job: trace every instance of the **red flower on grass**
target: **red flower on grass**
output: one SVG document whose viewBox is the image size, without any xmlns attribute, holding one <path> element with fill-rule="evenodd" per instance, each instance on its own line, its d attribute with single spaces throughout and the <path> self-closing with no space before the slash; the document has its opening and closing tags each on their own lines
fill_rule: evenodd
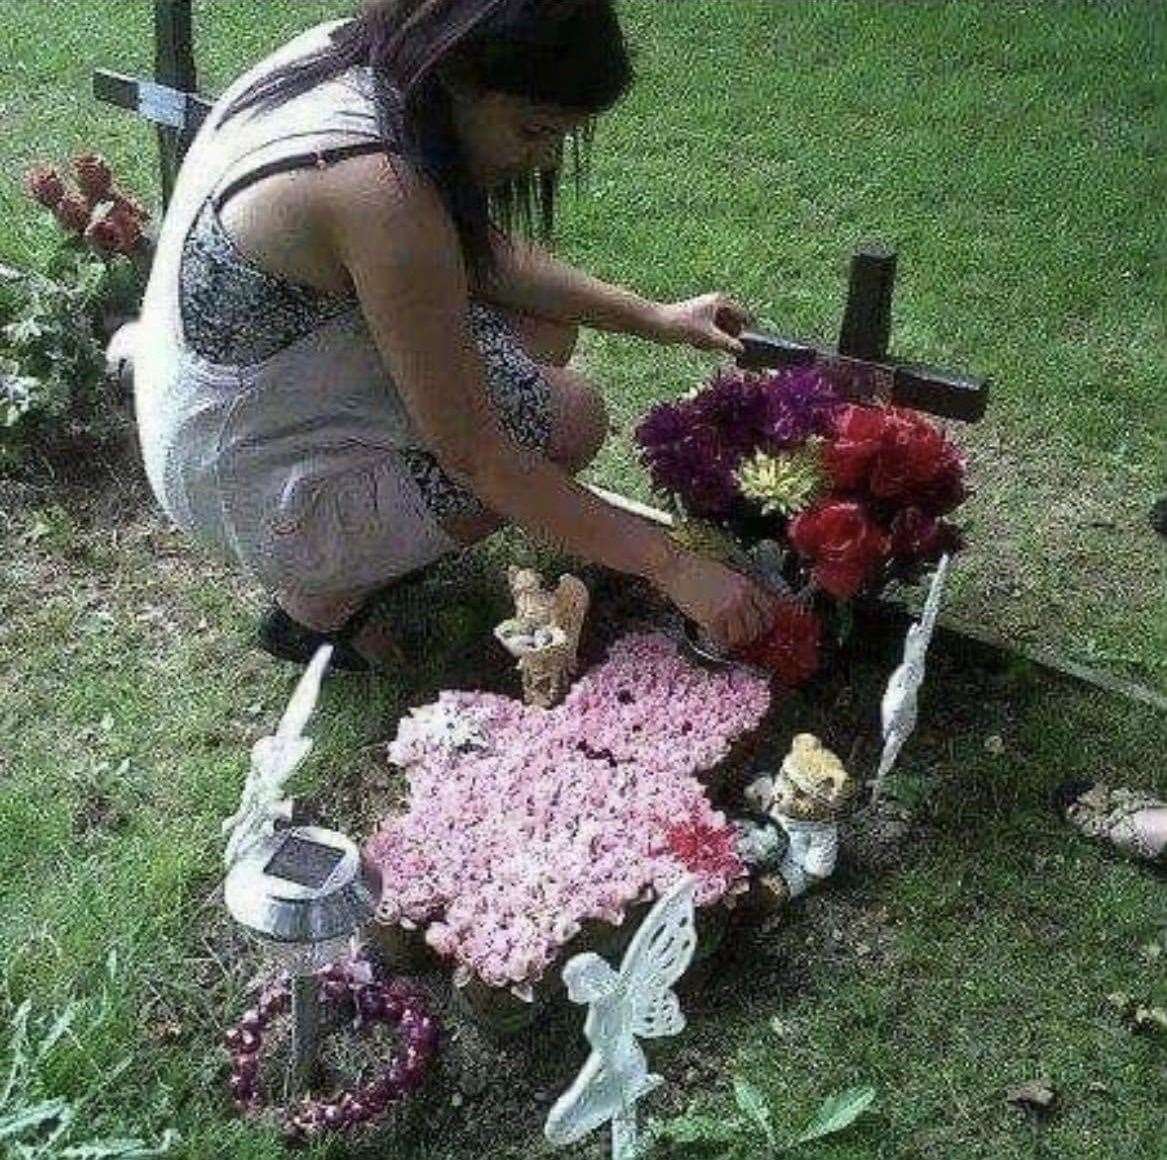
<svg viewBox="0 0 1167 1160">
<path fill-rule="evenodd" d="M 721 876 L 731 881 L 744 874 L 744 866 L 737 852 L 734 831 L 728 826 L 713 826 L 705 822 L 693 820 L 673 825 L 665 832 L 668 850 L 691 872 L 712 876 Z"/>
<path fill-rule="evenodd" d="M 104 158 L 96 154 L 87 154 L 76 158 L 73 163 L 79 187 L 83 196 L 90 202 L 90 207 L 111 197 L 113 183 L 112 171 Z"/>
<path fill-rule="evenodd" d="M 54 208 L 54 215 L 59 223 L 68 233 L 78 236 L 83 235 L 89 224 L 90 216 L 90 209 L 83 199 L 73 194 L 65 194 Z"/>
<path fill-rule="evenodd" d="M 792 520 L 789 529 L 790 541 L 797 552 L 812 562 L 814 579 L 826 592 L 840 600 L 852 599 L 872 577 L 877 567 L 888 557 L 890 546 L 888 535 L 868 515 L 862 504 L 852 501 L 831 501 L 802 512 Z"/>
<path fill-rule="evenodd" d="M 59 174 L 51 167 L 38 167 L 25 174 L 25 191 L 44 208 L 54 211 L 66 193 L 65 186 Z"/>
<path fill-rule="evenodd" d="M 789 689 L 799 688 L 814 676 L 820 666 L 821 623 L 814 613 L 791 600 L 782 600 L 779 605 L 779 615 L 770 633 L 741 651 L 739 655 L 743 661 L 773 674 L 778 683 Z"/>
</svg>

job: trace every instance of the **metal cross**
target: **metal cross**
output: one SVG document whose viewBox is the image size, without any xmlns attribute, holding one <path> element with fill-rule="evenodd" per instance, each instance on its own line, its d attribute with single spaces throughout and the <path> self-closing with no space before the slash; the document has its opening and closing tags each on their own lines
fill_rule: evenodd
<svg viewBox="0 0 1167 1160">
<path fill-rule="evenodd" d="M 154 0 L 155 48 L 154 80 L 140 80 L 109 70 L 98 70 L 93 77 L 94 94 L 97 99 L 135 112 L 158 127 L 161 158 L 161 172 L 164 207 L 169 202 L 180 164 L 213 103 L 198 95 L 194 51 L 191 0 Z"/>
</svg>

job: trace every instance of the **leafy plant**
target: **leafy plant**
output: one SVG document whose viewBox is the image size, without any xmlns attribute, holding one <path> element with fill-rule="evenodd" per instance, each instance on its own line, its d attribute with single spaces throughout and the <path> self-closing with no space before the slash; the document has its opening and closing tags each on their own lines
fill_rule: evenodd
<svg viewBox="0 0 1167 1160">
<path fill-rule="evenodd" d="M 166 1154 L 178 1140 L 177 1133 L 169 1129 L 156 1147 L 138 1139 L 95 1139 L 78 1143 L 70 1140 L 85 1102 L 72 1103 L 64 1098 L 45 1095 L 43 1077 L 58 1052 L 67 1041 L 85 1004 L 73 1002 L 54 1018 L 38 1024 L 33 1018 L 31 1003 L 27 1001 L 18 1008 L 10 1023 L 11 1033 L 7 1050 L 7 1074 L 0 1092 L 0 1154 L 18 1160 L 141 1160 Z"/>
<path fill-rule="evenodd" d="M 877 1095 L 873 1087 L 852 1088 L 827 1099 L 799 1135 L 788 1143 L 780 1143 L 772 1123 L 771 1110 L 760 1090 L 743 1077 L 734 1077 L 734 1097 L 740 1115 L 732 1116 L 686 1113 L 665 1121 L 651 1121 L 644 1140 L 646 1152 L 657 1142 L 666 1142 L 680 1146 L 719 1146 L 747 1150 L 751 1157 L 778 1156 L 799 1146 L 845 1130 L 871 1106 Z"/>
<path fill-rule="evenodd" d="M 19 273 L 0 280 L 0 469 L 21 463 L 34 451 L 50 456 L 54 447 L 67 446 L 83 433 L 98 442 L 110 437 L 124 424 L 117 408 L 116 392 L 105 371 L 104 322 L 110 311 L 131 309 L 137 294 L 135 274 L 126 259 L 103 261 L 75 248 L 63 247 L 49 274 Z"/>
</svg>

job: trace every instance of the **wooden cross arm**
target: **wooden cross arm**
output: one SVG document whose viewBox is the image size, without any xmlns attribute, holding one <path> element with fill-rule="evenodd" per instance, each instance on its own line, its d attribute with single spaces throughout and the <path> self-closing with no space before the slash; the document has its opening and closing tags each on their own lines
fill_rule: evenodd
<svg viewBox="0 0 1167 1160">
<path fill-rule="evenodd" d="M 748 370 L 777 369 L 816 366 L 831 374 L 846 395 L 858 401 L 880 399 L 942 417 L 972 422 L 982 419 L 987 409 L 989 390 L 988 380 L 953 373 L 922 365 L 890 360 L 873 361 L 851 358 L 825 346 L 747 331 L 739 336 L 746 350 L 738 359 L 738 366 Z"/>
<path fill-rule="evenodd" d="M 105 69 L 95 72 L 93 79 L 94 96 L 99 100 L 136 113 L 155 124 L 194 135 L 213 107 L 212 102 L 198 95 L 153 82 L 136 79 Z"/>
</svg>

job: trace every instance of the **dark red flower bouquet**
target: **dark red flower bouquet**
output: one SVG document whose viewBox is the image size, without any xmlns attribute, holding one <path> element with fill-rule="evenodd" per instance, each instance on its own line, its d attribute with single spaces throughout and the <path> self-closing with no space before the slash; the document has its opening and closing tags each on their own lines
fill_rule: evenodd
<svg viewBox="0 0 1167 1160">
<path fill-rule="evenodd" d="M 29 196 L 51 213 L 69 238 L 83 244 L 104 259 L 121 256 L 133 259 L 142 253 L 149 214 L 140 203 L 117 188 L 112 170 L 104 158 L 96 154 L 86 154 L 75 158 L 72 164 L 77 187 L 71 191 L 63 174 L 50 166 L 38 166 L 25 175 L 25 189 Z"/>
<path fill-rule="evenodd" d="M 966 499 L 966 460 L 940 427 L 916 412 L 890 406 L 848 403 L 825 375 L 810 368 L 757 373 L 723 369 L 703 389 L 684 399 L 655 407 L 637 428 L 636 438 L 656 491 L 666 497 L 678 519 L 676 534 L 687 546 L 739 563 L 766 541 L 778 549 L 779 575 L 769 574 L 787 590 L 791 600 L 771 639 L 753 646 L 751 660 L 774 671 L 788 685 L 802 684 L 816 669 L 822 626 L 812 610 L 828 597 L 839 603 L 880 592 L 890 581 L 916 582 L 926 568 L 963 546 L 959 530 L 945 518 Z"/>
</svg>

